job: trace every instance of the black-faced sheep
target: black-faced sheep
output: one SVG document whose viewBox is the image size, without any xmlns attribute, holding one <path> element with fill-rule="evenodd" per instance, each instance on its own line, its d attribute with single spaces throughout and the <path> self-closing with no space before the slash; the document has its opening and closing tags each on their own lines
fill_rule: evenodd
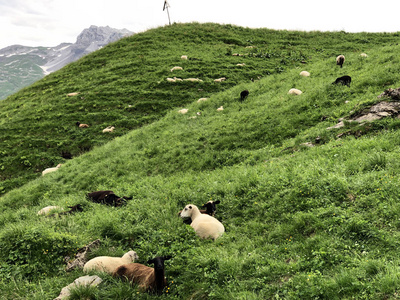
<svg viewBox="0 0 400 300">
<path fill-rule="evenodd" d="M 153 259 L 147 261 L 148 264 L 154 264 L 154 268 L 149 267 L 142 264 L 136 263 L 125 264 L 117 268 L 113 274 L 114 277 L 126 278 L 128 280 L 132 283 L 138 285 L 141 291 L 147 291 L 155 293 L 161 293 L 166 286 L 167 282 L 165 276 L 165 268 L 164 261 L 171 259 L 171 256 L 164 256 L 162 257 L 156 257 Z"/>
<path fill-rule="evenodd" d="M 96 257 L 88 261 L 84 266 L 83 271 L 87 272 L 91 270 L 95 270 L 112 274 L 120 266 L 134 262 L 139 257 L 135 251 L 130 251 L 126 253 L 121 257 L 117 257 L 103 256 Z"/>
<path fill-rule="evenodd" d="M 78 121 L 77 123 L 76 121 L 76 126 L 80 128 L 87 128 L 90 126 L 87 124 L 83 124 Z"/>
<path fill-rule="evenodd" d="M 339 55 L 336 59 L 337 65 L 340 65 L 341 69 L 342 67 L 342 66 L 345 60 L 345 56 L 343 55 Z"/>
<path fill-rule="evenodd" d="M 87 198 L 92 201 L 96 203 L 99 203 L 114 206 L 116 207 L 121 206 L 126 204 L 126 200 L 129 200 L 133 198 L 131 197 L 125 197 L 127 196 L 120 197 L 116 195 L 113 191 L 109 190 L 104 190 L 106 191 L 98 191 L 92 192 L 87 194 Z"/>
<path fill-rule="evenodd" d="M 46 169 L 42 171 L 42 176 L 46 175 L 47 174 L 58 170 L 62 165 L 63 164 L 59 164 L 55 167 L 50 168 L 46 168 Z"/>
<path fill-rule="evenodd" d="M 335 80 L 332 84 L 337 84 L 348 85 L 346 86 L 350 87 L 351 79 L 351 77 L 346 75 L 341 77 L 340 77 Z"/>
<path fill-rule="evenodd" d="M 205 214 L 201 214 L 197 206 L 193 205 L 194 204 L 190 204 L 185 206 L 185 207 L 180 214 L 182 218 L 190 217 L 192 219 L 192 223 L 190 225 L 195 231 L 199 237 L 204 239 L 209 238 L 216 239 L 224 233 L 225 229 L 222 223 L 215 218 L 209 215 Z"/>
<path fill-rule="evenodd" d="M 244 101 L 248 96 L 249 95 L 249 91 L 247 90 L 243 90 L 240 94 L 240 101 Z"/>
</svg>

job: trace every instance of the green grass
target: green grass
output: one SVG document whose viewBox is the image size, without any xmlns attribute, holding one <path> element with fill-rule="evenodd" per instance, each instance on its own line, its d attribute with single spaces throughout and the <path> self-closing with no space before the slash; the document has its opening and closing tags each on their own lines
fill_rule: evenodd
<svg viewBox="0 0 400 300">
<path fill-rule="evenodd" d="M 81 269 L 66 273 L 64 258 L 95 239 L 101 239 L 101 245 L 89 258 L 101 255 L 119 256 L 131 249 L 137 251 L 142 263 L 157 255 L 173 255 L 165 264 L 169 290 L 160 296 L 140 295 L 141 298 L 216 299 L 397 299 L 400 291 L 399 220 L 399 119 L 390 118 L 363 125 L 348 123 L 342 128 L 330 131 L 326 128 L 378 102 L 377 96 L 387 88 L 399 86 L 398 34 L 366 34 L 276 31 L 209 24 L 177 24 L 148 31 L 110 45 L 51 75 L 2 102 L 0 125 L 10 129 L 0 132 L 9 145 L 4 152 L 15 151 L 13 156 L 3 155 L 15 172 L 15 176 L 7 175 L 4 195 L 0 199 L 0 299 L 54 299 L 63 287 L 84 274 Z M 220 200 L 216 217 L 223 222 L 227 232 L 215 242 L 198 239 L 191 228 L 177 217 L 177 212 L 189 203 L 200 205 L 209 200 Z M 136 288 L 102 273 L 95 273 L 105 281 L 96 288 L 75 290 L 72 299 L 134 299 L 138 297 Z M 118 195 L 130 195 L 134 198 L 123 208 L 112 208 L 89 202 L 84 194 L 99 189 L 111 189 Z M 65 163 L 57 172 L 26 182 L 36 176 L 34 159 L 59 163 L 56 154 L 63 149 L 69 150 L 77 157 Z M 84 204 L 84 212 L 60 218 L 38 217 L 37 210 L 48 205 L 67 205 Z M 164 78 L 172 76 L 169 69 L 180 64 L 185 70 L 176 77 L 200 77 L 203 83 L 167 83 Z M 347 74 L 353 77 L 351 87 L 331 85 L 335 78 Z M 105 137 L 100 131 L 106 125 L 115 125 L 120 131 Z M 92 125 L 87 131 L 78 130 L 73 124 L 77 119 Z M 346 60 L 342 70 L 335 65 L 336 54 L 345 54 Z M 250 96 L 241 104 L 238 100 L 242 89 L 250 90 Z M 22 165 L 33 164 L 20 169 L 30 175 L 18 175 L 15 159 Z M 295 87 L 303 91 L 301 96 L 287 95 L 288 90 Z M 308 79 L 298 75 L 304 68 L 312 74 Z M 69 99 L 65 94 L 80 90 L 80 96 Z M 28 143 L 42 143 L 43 149 L 29 148 Z M 199 60 L 180 61 L 182 53 Z M 227 81 L 217 84 L 212 79 L 227 76 Z M 243 57 L 230 56 L 226 53 L 249 53 Z M 246 68 L 236 69 L 237 62 L 246 62 Z M 189 110 L 185 115 L 177 113 L 183 106 Z M 199 97 L 208 97 L 207 102 L 197 103 Z M 302 144 L 321 141 L 311 148 Z M 361 59 L 360 52 L 365 52 L 370 56 Z M 28 129 L 28 121 L 38 118 Z"/>
</svg>

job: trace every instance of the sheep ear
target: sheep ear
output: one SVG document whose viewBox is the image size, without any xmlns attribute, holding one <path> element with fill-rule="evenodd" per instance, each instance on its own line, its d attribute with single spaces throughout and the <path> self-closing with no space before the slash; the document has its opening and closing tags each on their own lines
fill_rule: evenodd
<svg viewBox="0 0 400 300">
<path fill-rule="evenodd" d="M 172 258 L 172 256 L 170 255 L 166 256 L 163 257 L 164 260 L 168 260 Z"/>
<path fill-rule="evenodd" d="M 219 204 L 220 202 L 220 200 L 216 200 L 218 201 L 214 201 L 214 204 Z"/>
<path fill-rule="evenodd" d="M 147 263 L 147 264 L 151 264 L 154 263 L 154 259 L 150 259 L 152 260 L 148 260 Z"/>
</svg>

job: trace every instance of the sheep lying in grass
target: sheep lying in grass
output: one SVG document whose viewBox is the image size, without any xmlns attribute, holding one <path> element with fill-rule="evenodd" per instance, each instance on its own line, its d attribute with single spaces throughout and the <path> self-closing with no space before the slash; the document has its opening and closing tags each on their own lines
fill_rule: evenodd
<svg viewBox="0 0 400 300">
<path fill-rule="evenodd" d="M 225 229 L 222 223 L 215 218 L 209 215 L 205 214 L 201 214 L 197 206 L 191 204 L 187 204 L 180 214 L 181 217 L 184 218 L 190 217 L 192 219 L 192 223 L 190 225 L 195 231 L 199 237 L 204 239 L 211 238 L 215 240 L 219 237 L 224 233 Z"/>
<path fill-rule="evenodd" d="M 298 95 L 302 94 L 302 91 L 298 89 L 293 88 L 289 90 L 288 94 L 294 95 Z"/>
<path fill-rule="evenodd" d="M 172 72 L 178 70 L 183 70 L 183 68 L 179 66 L 177 66 L 173 67 L 170 71 Z"/>
<path fill-rule="evenodd" d="M 53 210 L 59 209 L 62 210 L 62 207 L 58 206 L 49 206 L 45 207 L 41 209 L 37 212 L 37 215 L 46 215 L 48 214 Z"/>
<path fill-rule="evenodd" d="M 307 77 L 311 76 L 309 75 L 311 74 L 307 71 L 301 71 L 300 74 L 300 76 Z"/>
<path fill-rule="evenodd" d="M 244 101 L 247 97 L 249 95 L 249 91 L 247 90 L 243 90 L 240 94 L 240 101 Z"/>
<path fill-rule="evenodd" d="M 200 82 L 204 81 L 198 78 L 187 78 L 182 80 L 184 80 L 185 81 L 196 82 Z"/>
<path fill-rule="evenodd" d="M 76 96 L 81 93 L 77 92 L 71 92 L 73 93 L 68 93 L 67 96 L 69 97 Z"/>
<path fill-rule="evenodd" d="M 221 82 L 226 80 L 226 78 L 224 77 L 216 79 L 215 78 L 214 82 Z"/>
<path fill-rule="evenodd" d="M 60 216 L 64 215 L 73 214 L 76 212 L 82 212 L 83 210 L 83 208 L 81 204 L 78 204 L 74 206 L 69 206 L 67 207 L 71 209 L 70 210 L 61 212 L 60 213 L 56 213 L 49 216 L 50 217 Z"/>
<path fill-rule="evenodd" d="M 200 103 L 208 100 L 208 98 L 201 98 L 197 100 L 197 103 Z"/>
<path fill-rule="evenodd" d="M 109 205 L 117 207 L 121 206 L 126 204 L 126 200 L 131 200 L 132 198 L 133 197 L 128 197 L 126 196 L 120 197 L 116 195 L 113 191 L 109 190 L 101 190 L 103 191 L 98 191 L 92 192 L 87 194 L 87 198 L 93 202 L 98 203 Z"/>
<path fill-rule="evenodd" d="M 188 111 L 188 109 L 182 109 L 178 111 L 178 112 L 182 114 L 186 114 Z"/>
<path fill-rule="evenodd" d="M 156 257 L 153 259 L 147 261 L 148 264 L 154 264 L 154 268 L 149 267 L 142 264 L 136 263 L 131 263 L 122 265 L 117 268 L 113 274 L 113 278 L 114 277 L 124 278 L 128 280 L 132 283 L 138 285 L 141 291 L 147 291 L 155 293 L 161 293 L 166 286 L 167 282 L 165 276 L 165 268 L 164 261 L 171 259 L 171 256 L 164 256 L 162 257 Z"/>
<path fill-rule="evenodd" d="M 217 111 L 223 111 L 224 110 L 223 106 L 219 106 L 221 107 L 217 108 Z"/>
<path fill-rule="evenodd" d="M 182 55 L 181 58 L 183 60 L 187 60 L 188 58 L 188 56 L 186 55 Z"/>
<path fill-rule="evenodd" d="M 360 56 L 363 57 L 367 57 L 369 56 L 365 53 L 361 53 Z"/>
<path fill-rule="evenodd" d="M 46 168 L 46 169 L 42 171 L 42 176 L 46 175 L 47 174 L 58 170 L 62 165 L 63 164 L 59 164 L 55 167 L 50 168 Z"/>
<path fill-rule="evenodd" d="M 80 128 L 87 128 L 90 126 L 87 124 L 83 124 L 78 121 L 77 123 L 76 121 L 76 126 Z"/>
<path fill-rule="evenodd" d="M 347 75 L 340 77 L 335 80 L 332 84 L 336 84 L 347 85 L 349 87 L 350 87 L 351 79 L 351 77 Z"/>
<path fill-rule="evenodd" d="M 112 131 L 116 128 L 113 126 L 109 126 L 102 130 L 103 133 L 112 132 L 114 132 Z"/>
<path fill-rule="evenodd" d="M 211 216 L 215 216 L 216 208 L 216 204 L 218 204 L 221 202 L 219 200 L 215 201 L 209 201 L 201 206 L 206 209 L 201 209 L 199 210 L 201 214 L 206 214 Z M 192 219 L 188 217 L 185 217 L 184 219 L 184 223 L 186 224 L 190 224 L 192 223 Z M 178 214 L 179 217 L 180 215 L 182 211 L 181 210 Z"/>
<path fill-rule="evenodd" d="M 339 55 L 336 59 L 337 65 L 340 65 L 341 69 L 342 67 L 342 66 L 345 60 L 345 56 L 343 55 Z"/>
<path fill-rule="evenodd" d="M 86 272 L 93 270 L 95 270 L 112 274 L 118 267 L 122 265 L 131 263 L 138 259 L 138 254 L 134 251 L 130 251 L 126 253 L 121 257 L 117 257 L 103 256 L 96 257 L 88 261 L 84 266 L 83 271 Z"/>
</svg>

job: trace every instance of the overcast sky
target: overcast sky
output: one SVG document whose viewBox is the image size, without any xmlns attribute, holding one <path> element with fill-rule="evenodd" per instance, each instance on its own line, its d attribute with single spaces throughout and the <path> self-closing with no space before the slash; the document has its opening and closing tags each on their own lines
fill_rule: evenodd
<svg viewBox="0 0 400 300">
<path fill-rule="evenodd" d="M 203 0 L 168 0 L 170 6 L 169 10 L 171 22 L 213 22 L 225 24 L 233 24 L 254 28 L 263 27 L 272 29 L 338 31 L 343 30 L 349 32 L 393 32 L 400 31 L 400 22 L 397 15 L 400 8 L 400 0 L 362 1 L 358 0 L 338 1 L 310 0 Z M 32 0 L 0 0 L 0 49 L 15 44 L 21 44 L 27 46 L 55 46 L 63 42 L 75 42 L 77 37 L 83 30 L 91 25 L 102 26 L 108 26 L 119 29 L 125 28 L 134 32 L 138 32 L 168 24 L 168 18 L 167 11 L 163 11 L 164 0 Z"/>
</svg>

